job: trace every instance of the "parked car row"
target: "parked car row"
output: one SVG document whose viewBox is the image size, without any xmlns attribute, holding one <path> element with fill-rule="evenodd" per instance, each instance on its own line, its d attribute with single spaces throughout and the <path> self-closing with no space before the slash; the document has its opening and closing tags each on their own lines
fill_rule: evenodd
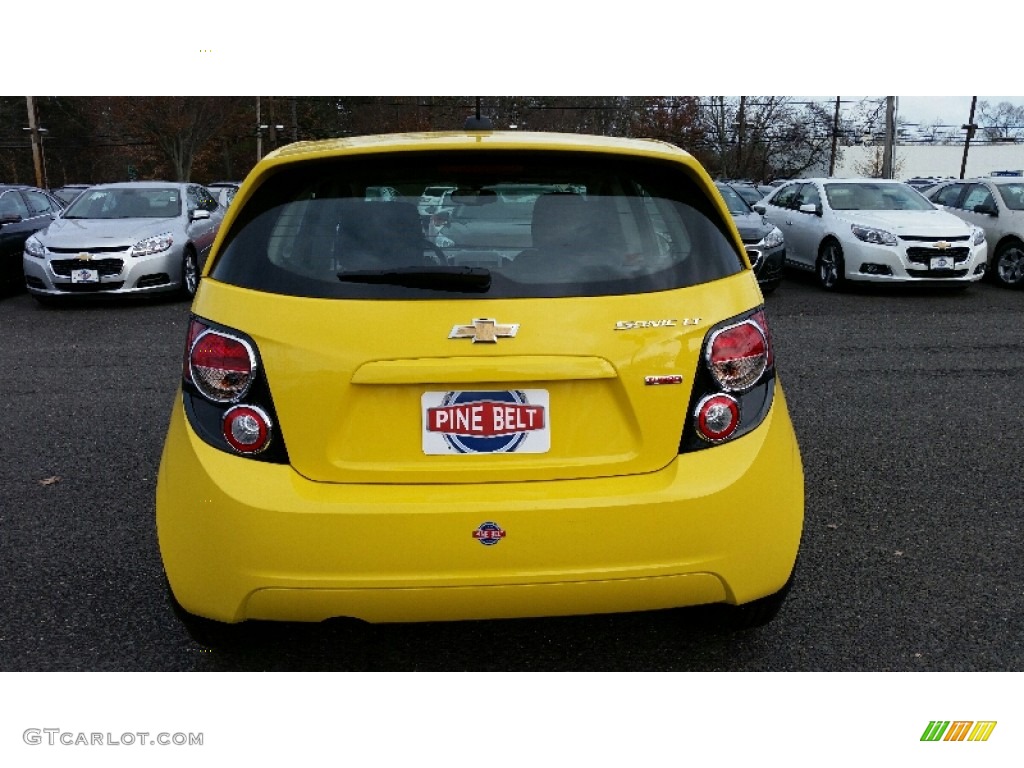
<svg viewBox="0 0 1024 768">
<path fill-rule="evenodd" d="M 822 289 L 835 290 L 848 281 L 879 283 L 910 283 L 964 287 L 983 278 L 987 266 L 988 246 L 984 230 L 937 207 L 910 186 L 894 180 L 817 178 L 789 181 L 753 207 L 784 232 L 787 266 L 814 272 Z"/>
</svg>

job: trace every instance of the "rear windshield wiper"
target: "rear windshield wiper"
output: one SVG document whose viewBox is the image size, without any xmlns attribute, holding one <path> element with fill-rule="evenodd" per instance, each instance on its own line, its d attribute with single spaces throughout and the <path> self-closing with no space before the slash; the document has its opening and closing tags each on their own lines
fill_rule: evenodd
<svg viewBox="0 0 1024 768">
<path fill-rule="evenodd" d="M 473 292 L 485 293 L 489 290 L 491 283 L 491 273 L 489 269 L 473 267 L 442 267 L 429 268 L 413 267 L 390 270 L 343 270 L 338 273 L 338 279 L 344 282 L 387 285 L 448 291 Z"/>
</svg>

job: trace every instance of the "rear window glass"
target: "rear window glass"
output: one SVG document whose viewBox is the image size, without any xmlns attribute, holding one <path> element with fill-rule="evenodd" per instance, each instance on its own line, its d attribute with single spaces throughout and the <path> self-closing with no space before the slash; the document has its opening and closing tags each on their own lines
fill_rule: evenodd
<svg viewBox="0 0 1024 768">
<path fill-rule="evenodd" d="M 998 184 L 996 186 L 1006 206 L 1012 210 L 1024 210 L 1024 183 L 1008 183 L 1006 184 Z"/>
<path fill-rule="evenodd" d="M 281 170 L 254 192 L 228 233 L 210 276 L 226 283 L 280 294 L 332 298 L 431 298 L 470 295 L 476 298 L 610 295 L 668 290 L 714 280 L 742 271 L 743 263 L 718 212 L 682 168 L 670 163 L 580 153 L 475 151 L 456 153 L 399 153 L 296 164 Z M 439 189 L 450 190 L 442 207 L 426 214 L 416 206 L 422 197 Z"/>
</svg>

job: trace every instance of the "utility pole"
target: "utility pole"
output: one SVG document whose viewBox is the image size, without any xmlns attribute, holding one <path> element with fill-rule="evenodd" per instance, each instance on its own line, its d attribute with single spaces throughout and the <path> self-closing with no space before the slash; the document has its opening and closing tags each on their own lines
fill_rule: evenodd
<svg viewBox="0 0 1024 768">
<path fill-rule="evenodd" d="M 841 97 L 837 95 L 836 99 L 832 131 L 831 150 L 828 176 L 831 177 L 834 175 L 837 153 L 838 135 L 840 111 Z"/>
<path fill-rule="evenodd" d="M 736 165 L 737 169 L 741 171 L 741 175 L 745 178 L 749 175 L 746 168 L 743 158 L 743 148 L 745 136 L 745 108 L 746 96 L 740 96 L 738 112 L 737 133 L 737 146 Z"/>
<path fill-rule="evenodd" d="M 882 169 L 882 178 L 891 179 L 894 177 L 894 157 L 895 125 L 895 96 L 887 96 L 885 140 Z"/>
<path fill-rule="evenodd" d="M 975 95 L 972 99 L 968 124 L 962 125 L 962 129 L 967 130 L 959 179 L 964 179 L 965 177 L 969 146 L 972 139 L 978 127 L 974 122 L 975 112 L 977 98 Z"/>
<path fill-rule="evenodd" d="M 42 151 L 41 146 L 40 131 L 38 126 L 35 105 L 33 96 L 26 96 L 29 127 L 33 157 L 36 181 L 36 186 L 40 188 L 45 188 L 45 175 L 43 170 Z"/>
<path fill-rule="evenodd" d="M 272 95 L 269 102 L 269 137 L 272 150 L 277 148 L 278 144 L 276 116 L 275 113 L 275 101 Z"/>
<path fill-rule="evenodd" d="M 261 96 L 256 96 L 256 136 L 257 144 L 256 161 L 259 162 L 262 158 L 263 154 L 262 149 L 262 137 L 261 114 Z"/>
</svg>

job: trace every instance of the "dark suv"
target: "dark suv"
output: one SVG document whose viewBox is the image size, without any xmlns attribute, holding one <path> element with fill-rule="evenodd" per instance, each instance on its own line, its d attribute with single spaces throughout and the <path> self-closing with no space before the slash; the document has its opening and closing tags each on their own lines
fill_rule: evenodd
<svg viewBox="0 0 1024 768">
<path fill-rule="evenodd" d="M 19 185 L 0 185 L 0 291 L 7 292 L 15 290 L 24 285 L 22 266 L 22 256 L 25 242 L 31 234 L 49 225 L 62 209 L 63 205 L 48 193 L 38 188 Z"/>
</svg>

